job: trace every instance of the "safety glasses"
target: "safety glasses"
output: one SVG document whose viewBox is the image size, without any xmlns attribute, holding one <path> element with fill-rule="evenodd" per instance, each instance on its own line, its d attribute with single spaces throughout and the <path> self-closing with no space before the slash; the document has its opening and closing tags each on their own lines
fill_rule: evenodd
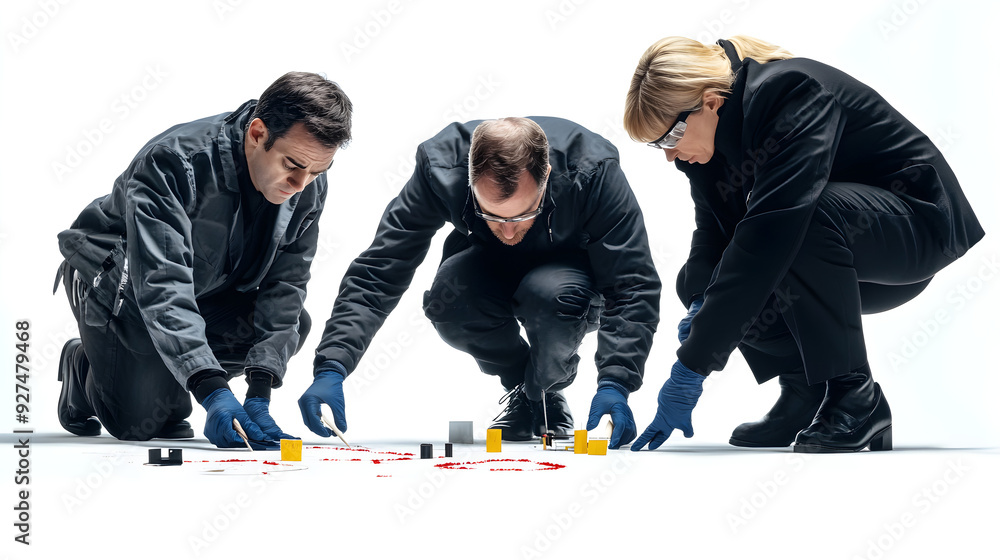
<svg viewBox="0 0 1000 560">
<path fill-rule="evenodd" d="M 680 114 L 672 127 L 662 136 L 656 140 L 646 144 L 649 146 L 658 149 L 674 149 L 683 137 L 687 127 L 686 118 L 694 111 L 685 111 Z"/>
</svg>

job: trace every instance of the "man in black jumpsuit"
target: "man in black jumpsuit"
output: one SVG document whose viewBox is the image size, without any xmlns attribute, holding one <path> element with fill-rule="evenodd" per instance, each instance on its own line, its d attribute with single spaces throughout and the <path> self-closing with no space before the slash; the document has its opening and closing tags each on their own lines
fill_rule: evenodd
<svg viewBox="0 0 1000 560">
<path fill-rule="evenodd" d="M 696 222 L 689 258 L 677 277 L 677 294 L 690 309 L 688 338 L 683 336 L 677 363 L 703 376 L 724 367 L 732 351 L 739 348 L 759 383 L 778 376 L 782 395 L 763 421 L 743 424 L 734 431 L 731 443 L 738 446 L 786 446 L 795 441 L 795 452 L 833 452 L 891 448 L 891 418 L 888 405 L 869 368 L 860 315 L 884 311 L 908 301 L 925 289 L 935 273 L 961 256 L 985 235 L 951 168 L 933 143 L 872 89 L 833 67 L 801 57 L 761 64 L 752 59 L 741 60 L 730 42 L 721 41 L 736 77 L 727 96 L 707 95 L 697 117 L 692 113 L 684 137 L 699 138 L 709 118 L 716 119 L 713 153 L 696 153 L 680 142 L 665 154 L 690 179 Z M 657 418 L 632 448 L 656 447 L 680 424 L 690 438 L 690 411 L 700 394 L 700 387 L 663 386 Z"/>
<path fill-rule="evenodd" d="M 81 436 L 99 435 L 102 425 L 116 438 L 128 440 L 192 437 L 190 392 L 208 411 L 205 434 L 218 447 L 244 445 L 233 429 L 233 419 L 238 420 L 252 440 L 266 442 L 285 436 L 268 413 L 270 389 L 281 386 L 287 362 L 307 335 L 311 322 L 303 307 L 310 265 L 317 246 L 318 222 L 328 191 L 325 174 L 337 149 L 350 139 L 351 103 L 338 85 L 316 74 L 293 72 L 278 79 L 256 100 L 248 101 L 235 111 L 175 126 L 149 141 L 115 183 L 112 192 L 88 205 L 69 229 L 59 234 L 59 245 L 66 262 L 59 268 L 82 338 L 67 341 L 60 362 L 61 393 L 57 412 L 64 429 Z M 245 373 L 249 388 L 242 407 L 231 391 L 226 380 Z"/>
<path fill-rule="evenodd" d="M 547 412 L 548 427 L 557 437 L 570 435 L 574 425 L 567 403 L 559 391 L 573 382 L 579 359 L 577 350 L 585 334 L 599 328 L 596 360 L 599 384 L 587 425 L 596 425 L 602 414 L 611 414 L 617 426 L 610 445 L 614 448 L 635 438 L 634 420 L 625 399 L 639 387 L 658 318 L 660 282 L 653 266 L 641 212 L 619 165 L 617 149 L 603 138 L 574 123 L 553 117 L 454 123 L 418 147 L 415 174 L 384 212 L 374 242 L 348 269 L 316 355 L 314 382 L 300 400 L 304 421 L 317 434 L 327 436 L 333 433 L 320 423 L 320 403 L 329 403 L 339 428 L 346 429 L 342 380 L 356 368 L 373 337 L 406 290 L 435 233 L 447 222 L 453 226 L 435 280 L 424 296 L 424 311 L 446 343 L 473 356 L 484 373 L 498 376 L 510 399 L 504 415 L 491 427 L 501 429 L 505 440 L 526 440 L 541 434 Z M 526 330 L 527 342 L 519 335 L 520 325 Z"/>
</svg>

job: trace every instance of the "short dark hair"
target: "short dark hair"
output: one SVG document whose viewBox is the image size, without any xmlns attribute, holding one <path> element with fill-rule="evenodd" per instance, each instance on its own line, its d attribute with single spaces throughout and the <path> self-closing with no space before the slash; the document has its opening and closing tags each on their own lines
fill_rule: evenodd
<svg viewBox="0 0 1000 560">
<path fill-rule="evenodd" d="M 268 129 L 268 138 L 264 145 L 265 150 L 269 150 L 277 139 L 285 135 L 294 124 L 301 123 L 316 140 L 327 148 L 341 148 L 351 140 L 351 123 L 352 103 L 338 84 L 318 74 L 305 72 L 288 72 L 270 85 L 260 97 L 250 120 L 260 118 Z"/>
<path fill-rule="evenodd" d="M 500 190 L 500 201 L 510 198 L 516 191 L 520 176 L 526 169 L 537 182 L 541 191 L 548 170 L 549 160 L 549 147 L 545 133 L 538 124 L 528 118 L 509 117 L 500 119 L 484 121 L 477 126 L 472 135 L 469 157 L 469 171 L 470 185 L 474 185 L 481 178 L 486 176 L 495 181 Z"/>
</svg>

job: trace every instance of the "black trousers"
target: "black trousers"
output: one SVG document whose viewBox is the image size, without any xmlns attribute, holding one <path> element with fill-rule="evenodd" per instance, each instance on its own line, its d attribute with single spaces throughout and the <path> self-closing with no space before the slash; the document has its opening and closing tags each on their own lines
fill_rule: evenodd
<svg viewBox="0 0 1000 560">
<path fill-rule="evenodd" d="M 83 318 L 82 308 L 88 288 L 82 276 L 66 264 L 63 279 L 72 311 L 77 321 L 87 362 L 85 393 L 89 405 L 107 431 L 118 439 L 146 441 L 156 436 L 165 423 L 183 420 L 192 413 L 192 404 L 189 392 L 175 379 L 158 354 L 132 298 L 126 298 L 121 310 L 106 326 L 89 325 Z M 245 360 L 256 337 L 253 321 L 256 293 L 233 292 L 199 300 L 197 304 L 206 323 L 207 340 L 214 354 L 230 378 L 243 374 Z M 304 309 L 299 319 L 300 349 L 311 327 L 311 319 Z"/>
<path fill-rule="evenodd" d="M 905 202 L 886 190 L 855 183 L 830 182 L 825 189 L 801 246 L 783 279 L 739 347 L 759 384 L 781 373 L 804 373 L 810 384 L 821 383 L 835 376 L 858 371 L 870 371 L 861 320 L 862 314 L 886 311 L 911 300 L 927 287 L 935 273 L 951 262 L 941 251 L 932 229 L 923 218 L 914 214 Z"/>
<path fill-rule="evenodd" d="M 497 376 L 508 391 L 523 382 L 529 398 L 539 400 L 543 390 L 557 391 L 568 386 L 575 380 L 579 358 L 577 351 L 585 334 L 598 329 L 604 298 L 595 290 L 588 260 L 583 252 L 544 261 L 504 258 L 473 245 L 443 259 L 430 289 L 424 293 L 424 311 L 444 341 L 455 348 L 473 355 L 483 373 Z M 521 325 L 526 332 L 527 341 L 520 334 Z"/>
</svg>

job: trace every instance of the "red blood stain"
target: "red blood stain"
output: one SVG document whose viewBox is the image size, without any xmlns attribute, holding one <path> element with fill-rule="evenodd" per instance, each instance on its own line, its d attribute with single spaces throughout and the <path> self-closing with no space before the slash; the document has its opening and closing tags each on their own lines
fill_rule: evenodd
<svg viewBox="0 0 1000 560">
<path fill-rule="evenodd" d="M 536 471 L 557 470 L 567 467 L 564 465 L 548 462 L 535 461 L 528 459 L 489 459 L 480 461 L 456 462 L 445 463 L 433 465 L 438 468 L 453 470 L 474 470 L 478 469 L 480 465 L 486 466 L 490 463 L 523 464 L 528 463 L 542 468 L 535 468 L 527 469 L 514 467 L 508 468 L 499 468 L 501 465 L 493 466 L 489 466 L 489 471 L 522 471 L 529 470 Z"/>
<path fill-rule="evenodd" d="M 278 466 L 279 464 L 279 463 L 272 461 L 263 461 L 263 463 L 267 465 L 271 465 Z"/>
</svg>

